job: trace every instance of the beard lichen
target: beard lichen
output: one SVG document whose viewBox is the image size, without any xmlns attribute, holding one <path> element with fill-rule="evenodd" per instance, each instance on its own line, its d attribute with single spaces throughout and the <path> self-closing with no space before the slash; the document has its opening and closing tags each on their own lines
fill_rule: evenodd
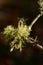
<svg viewBox="0 0 43 65">
<path fill-rule="evenodd" d="M 5 27 L 3 32 L 5 39 L 6 43 L 10 43 L 10 48 L 11 46 L 10 52 L 11 52 L 15 49 L 19 50 L 17 49 L 21 50 L 19 51 L 21 52 L 24 46 L 25 43 L 26 45 L 25 41 L 29 43 L 33 43 L 37 42 L 36 38 L 37 40 L 37 35 L 35 39 L 32 37 L 30 37 L 30 35 L 32 27 L 36 21 L 40 18 L 41 14 L 39 14 L 33 21 L 31 24 L 32 25 L 27 26 L 25 22 L 25 19 L 24 18 L 20 18 L 18 23 L 18 27 L 16 28 L 15 28 L 11 25 L 7 25 L 9 26 Z M 43 47 L 39 45 L 36 45 L 39 47 L 43 49 Z M 33 46 L 35 45 L 34 43 Z"/>
<path fill-rule="evenodd" d="M 40 7 L 39 6 L 40 12 L 42 15 L 43 13 L 43 0 L 38 0 L 38 3 Z"/>
<path fill-rule="evenodd" d="M 15 49 L 20 49 L 20 51 L 22 51 L 23 44 L 26 42 L 24 40 L 28 38 L 28 36 L 30 35 L 30 31 L 32 30 L 29 28 L 30 27 L 23 23 L 25 23 L 25 20 L 22 18 L 19 20 L 19 23 L 18 23 L 18 28 L 15 28 L 12 25 L 9 25 L 6 28 L 4 28 L 4 31 L 3 33 L 5 37 L 5 41 L 8 42 L 10 41 L 10 47 L 11 47 L 11 50 L 10 51 L 13 51 L 14 47 Z M 13 39 L 13 40 L 12 39 Z M 12 41 L 11 40 L 12 40 Z"/>
</svg>

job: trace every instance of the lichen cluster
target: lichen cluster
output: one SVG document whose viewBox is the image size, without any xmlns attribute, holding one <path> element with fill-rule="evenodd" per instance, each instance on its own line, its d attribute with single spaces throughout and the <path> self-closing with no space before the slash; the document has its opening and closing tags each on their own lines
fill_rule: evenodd
<svg viewBox="0 0 43 65">
<path fill-rule="evenodd" d="M 38 3 L 40 7 L 39 8 L 42 15 L 43 13 L 43 0 L 38 0 Z"/>
<path fill-rule="evenodd" d="M 25 19 L 23 18 L 21 18 L 18 23 L 18 28 L 14 28 L 12 25 L 8 25 L 5 29 L 4 27 L 4 32 L 3 32 L 5 39 L 5 40 L 7 43 L 10 42 L 10 47 L 11 47 L 10 51 L 12 52 L 14 48 L 16 49 L 20 49 L 20 51 L 22 51 L 23 45 L 24 43 L 25 45 L 25 39 L 28 43 L 28 41 L 31 43 L 33 43 L 34 39 L 30 37 L 31 27 L 26 25 L 25 23 Z"/>
</svg>

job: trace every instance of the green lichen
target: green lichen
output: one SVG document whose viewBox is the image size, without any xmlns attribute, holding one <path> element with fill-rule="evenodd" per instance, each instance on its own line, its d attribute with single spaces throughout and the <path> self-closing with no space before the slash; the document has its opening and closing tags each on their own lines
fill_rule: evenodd
<svg viewBox="0 0 43 65">
<path fill-rule="evenodd" d="M 32 26 L 27 26 L 25 23 L 25 19 L 24 18 L 20 18 L 19 22 L 18 23 L 18 28 L 14 28 L 12 25 L 8 25 L 5 29 L 4 27 L 4 32 L 3 33 L 5 37 L 5 41 L 8 42 L 10 41 L 10 48 L 11 46 L 10 52 L 12 52 L 14 48 L 16 49 L 20 49 L 20 53 L 22 51 L 23 45 L 24 43 L 25 45 L 25 40 L 28 42 L 33 43 L 34 41 L 34 39 L 30 37 L 31 27 Z"/>
<path fill-rule="evenodd" d="M 42 15 L 43 13 L 43 0 L 38 0 L 38 3 L 40 7 L 39 8 Z"/>
</svg>

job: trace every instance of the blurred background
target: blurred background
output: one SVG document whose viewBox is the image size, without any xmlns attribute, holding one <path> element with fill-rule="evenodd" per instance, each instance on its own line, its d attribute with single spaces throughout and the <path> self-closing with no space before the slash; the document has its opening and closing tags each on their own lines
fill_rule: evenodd
<svg viewBox="0 0 43 65">
<path fill-rule="evenodd" d="M 29 18 L 28 19 L 26 22 L 27 25 L 29 25 L 40 12 L 39 10 L 39 6 L 37 2 L 39 0 L 0 0 L 0 32 L 1 32 L 4 30 L 2 29 L 8 25 L 14 25 L 12 26 L 17 27 L 18 21 L 18 17 L 23 18 L 21 17 L 25 18 Z M 4 39 L 2 34 L 0 33 L 0 65 L 43 65 L 43 50 L 40 49 L 36 47 L 26 45 L 28 46 L 24 47 L 23 51 L 20 53 L 19 50 L 15 50 L 11 53 L 9 50 L 9 46 L 4 44 Z M 38 44 L 41 44 L 43 47 L 43 16 L 41 16 L 39 20 L 38 18 L 38 20 L 34 25 L 32 29 L 33 31 L 31 33 L 31 37 L 32 35 L 35 39 L 36 34 L 38 37 Z"/>
</svg>

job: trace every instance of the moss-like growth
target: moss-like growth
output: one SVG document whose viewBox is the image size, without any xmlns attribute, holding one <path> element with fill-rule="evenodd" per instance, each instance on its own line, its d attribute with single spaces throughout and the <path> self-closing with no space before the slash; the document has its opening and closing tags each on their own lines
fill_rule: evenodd
<svg viewBox="0 0 43 65">
<path fill-rule="evenodd" d="M 34 43 L 36 41 L 34 39 L 30 37 L 31 28 L 31 24 L 30 26 L 27 26 L 25 23 L 25 19 L 24 18 L 20 18 L 19 22 L 18 23 L 18 28 L 14 28 L 14 27 L 10 25 L 5 28 L 4 27 L 4 32 L 3 33 L 5 36 L 5 41 L 8 42 L 9 42 L 10 39 L 10 47 L 11 47 L 10 51 L 13 51 L 14 47 L 16 49 L 20 49 L 21 52 L 22 50 L 23 44 L 25 44 L 25 39 L 27 42 Z"/>
</svg>

